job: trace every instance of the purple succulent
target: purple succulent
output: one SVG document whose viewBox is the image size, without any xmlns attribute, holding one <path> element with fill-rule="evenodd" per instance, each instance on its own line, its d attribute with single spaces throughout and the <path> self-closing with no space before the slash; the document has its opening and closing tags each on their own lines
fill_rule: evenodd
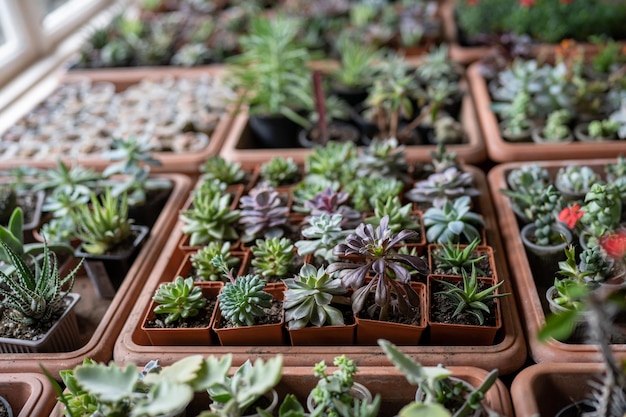
<svg viewBox="0 0 626 417">
<path fill-rule="evenodd" d="M 254 240 L 262 235 L 266 238 L 279 237 L 283 236 L 283 231 L 282 227 L 287 223 L 289 210 L 287 206 L 283 206 L 278 193 L 273 187 L 265 185 L 261 185 L 252 189 L 247 196 L 241 197 L 240 202 L 241 213 L 239 223 L 244 226 L 244 232 L 241 238 L 244 242 L 249 242 Z"/>
<path fill-rule="evenodd" d="M 342 214 L 342 229 L 352 229 L 361 222 L 361 216 L 359 212 L 345 204 L 350 197 L 348 193 L 333 190 L 330 186 L 323 191 L 317 193 L 313 199 L 306 201 L 305 207 L 310 210 L 311 217 L 318 216 L 325 214 L 331 215 L 338 214 Z"/>
</svg>

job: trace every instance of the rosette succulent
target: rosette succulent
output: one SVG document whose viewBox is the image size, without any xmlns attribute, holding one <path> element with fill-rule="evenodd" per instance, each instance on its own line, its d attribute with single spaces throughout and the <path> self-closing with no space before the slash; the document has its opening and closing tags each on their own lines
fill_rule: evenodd
<svg viewBox="0 0 626 417">
<path fill-rule="evenodd" d="M 240 201 L 241 215 L 239 222 L 244 228 L 241 239 L 245 242 L 249 242 L 261 236 L 265 236 L 267 238 L 283 236 L 283 227 L 287 224 L 289 210 L 281 200 L 278 192 L 272 187 L 263 184 L 252 189 L 248 195 L 241 197 Z"/>
<path fill-rule="evenodd" d="M 255 245 L 250 248 L 253 255 L 252 264 L 257 270 L 259 274 L 266 278 L 271 277 L 283 277 L 289 273 L 292 261 L 294 257 L 294 246 L 289 238 L 280 238 L 276 237 L 267 239 L 257 239 Z"/>
<path fill-rule="evenodd" d="M 153 310 L 155 314 L 166 314 L 164 322 L 169 325 L 180 319 L 184 319 L 197 316 L 202 308 L 204 308 L 207 300 L 203 295 L 201 288 L 194 285 L 193 277 L 185 278 L 179 276 L 172 282 L 164 283 L 159 286 L 153 297 L 153 301 L 157 304 Z"/>
</svg>

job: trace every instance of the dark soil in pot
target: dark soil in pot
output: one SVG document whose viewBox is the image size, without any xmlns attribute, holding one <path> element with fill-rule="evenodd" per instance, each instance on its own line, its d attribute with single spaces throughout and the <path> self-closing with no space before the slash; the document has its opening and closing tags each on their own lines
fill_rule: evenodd
<svg viewBox="0 0 626 417">
<path fill-rule="evenodd" d="M 301 130 L 298 135 L 298 141 L 300 145 L 305 148 L 311 148 L 318 145 L 322 146 L 326 144 L 329 140 L 343 143 L 350 142 L 357 144 L 361 143 L 361 135 L 358 129 L 354 126 L 348 123 L 335 122 L 327 125 L 327 137 L 325 141 L 321 136 L 321 131 L 318 126 L 316 126 L 309 130 Z"/>
<path fill-rule="evenodd" d="M 197 316 L 188 318 L 181 318 L 167 325 L 164 320 L 166 314 L 157 314 L 154 320 L 145 321 L 145 328 L 205 328 L 210 325 L 212 313 L 217 301 L 216 299 L 208 299 L 205 307 L 201 310 Z"/>
<path fill-rule="evenodd" d="M 421 325 L 420 324 L 421 313 L 418 306 L 410 306 L 412 314 L 410 317 L 404 315 L 396 308 L 390 308 L 387 322 L 417 326 Z M 370 292 L 364 305 L 364 309 L 358 314 L 359 318 L 365 319 L 378 320 L 380 309 L 378 306 L 374 307 L 375 304 L 374 299 L 374 294 Z M 372 315 L 368 315 L 368 311 L 372 311 Z"/>
<path fill-rule="evenodd" d="M 283 317 L 283 309 L 282 311 L 283 301 L 275 300 L 270 308 L 263 308 L 264 314 L 263 316 L 255 318 L 255 325 L 275 324 L 280 323 Z M 234 328 L 239 326 L 234 326 L 232 322 L 223 317 L 222 317 L 218 327 L 221 328 Z"/>
<path fill-rule="evenodd" d="M 0 319 L 0 337 L 31 341 L 41 340 L 62 315 L 64 311 L 54 314 L 49 322 L 44 324 L 38 323 L 32 326 L 12 321 L 5 316 L 4 311 L 1 312 Z M 66 307 L 69 303 L 66 299 L 65 303 Z"/>
<path fill-rule="evenodd" d="M 478 276 L 491 277 L 494 275 L 491 266 L 487 252 L 474 252 L 472 255 L 472 259 L 474 259 L 484 255 L 484 257 L 475 263 Z M 446 268 L 433 256 L 434 267 L 431 273 L 435 274 L 444 275 L 458 275 L 453 273 L 451 268 Z M 434 252 L 439 254 L 439 251 Z"/>
<path fill-rule="evenodd" d="M 433 280 L 432 292 L 430 295 L 431 320 L 434 322 L 452 324 L 472 325 L 476 326 L 480 325 L 477 318 L 473 315 L 466 312 L 462 312 L 455 317 L 452 316 L 457 307 L 446 297 L 438 292 L 447 291 L 447 287 Z M 485 303 L 490 310 L 490 314 L 484 313 L 484 321 L 483 326 L 496 326 L 496 320 L 495 315 L 496 307 L 494 300 L 490 300 Z M 479 284 L 479 290 L 482 291 L 488 287 L 486 282 L 481 281 Z M 454 283 L 458 287 L 462 288 L 463 283 L 460 281 Z"/>
</svg>

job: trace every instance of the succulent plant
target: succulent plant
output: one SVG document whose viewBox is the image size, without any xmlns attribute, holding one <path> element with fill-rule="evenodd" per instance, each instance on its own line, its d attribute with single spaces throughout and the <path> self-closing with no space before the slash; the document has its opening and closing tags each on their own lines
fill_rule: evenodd
<svg viewBox="0 0 626 417">
<path fill-rule="evenodd" d="M 173 65 L 177 65 L 185 67 L 191 67 L 201 65 L 207 63 L 211 55 L 211 51 L 206 45 L 199 43 L 189 43 L 191 44 L 184 45 L 173 55 L 171 61 Z"/>
<path fill-rule="evenodd" d="M 209 157 L 200 167 L 202 180 L 213 179 L 217 179 L 228 185 L 239 183 L 245 178 L 245 173 L 241 168 L 241 164 L 228 161 L 218 155 Z"/>
<path fill-rule="evenodd" d="M 2 298 L 0 304 L 6 317 L 12 321 L 29 325 L 42 325 L 56 320 L 59 314 L 65 310 L 64 291 L 70 292 L 73 287 L 76 273 L 82 264 L 82 259 L 73 270 L 64 277 L 60 276 L 55 252 L 49 252 L 48 246 L 44 243 L 42 260 L 41 265 L 36 258 L 31 259 L 34 265 L 28 263 L 8 245 L 4 241 L 0 241 L 4 250 L 8 255 L 10 263 L 14 266 L 13 272 L 8 275 L 0 269 L 0 294 Z"/>
<path fill-rule="evenodd" d="M 336 44 L 340 58 L 340 64 L 338 69 L 332 73 L 332 77 L 342 85 L 348 88 L 353 88 L 366 87 L 370 85 L 377 70 L 374 62 L 381 56 L 380 51 L 372 46 L 356 40 L 349 36 L 341 36 Z"/>
<path fill-rule="evenodd" d="M 155 314 L 166 314 L 164 321 L 167 324 L 171 324 L 180 319 L 184 319 L 194 317 L 198 315 L 201 309 L 205 307 L 207 301 L 202 292 L 201 288 L 194 285 L 193 277 L 185 278 L 178 276 L 173 282 L 163 283 L 157 288 L 152 300 L 157 304 L 153 310 Z"/>
<path fill-rule="evenodd" d="M 440 268 L 444 269 L 446 274 L 457 275 L 461 275 L 461 271 L 471 272 L 471 268 L 476 268 L 476 272 L 482 276 L 484 276 L 486 272 L 477 267 L 479 261 L 487 256 L 475 256 L 475 251 L 480 243 L 480 239 L 475 239 L 462 249 L 460 244 L 449 242 L 442 245 L 431 254 L 438 264 Z"/>
<path fill-rule="evenodd" d="M 251 263 L 257 270 L 259 274 L 265 278 L 274 277 L 284 277 L 289 273 L 294 255 L 294 246 L 289 238 L 275 238 L 257 239 L 255 243 L 251 248 L 253 256 Z"/>
<path fill-rule="evenodd" d="M 295 278 L 283 279 L 287 289 L 284 293 L 284 301 L 285 319 L 289 330 L 298 330 L 308 325 L 320 327 L 326 324 L 331 325 L 344 325 L 343 313 L 331 304 L 334 296 L 345 294 L 346 290 L 338 279 L 332 274 L 327 273 L 324 267 L 317 268 L 309 264 L 304 264 Z"/>
<path fill-rule="evenodd" d="M 250 326 L 255 324 L 255 318 L 265 315 L 263 308 L 270 308 L 273 299 L 271 295 L 263 290 L 267 282 L 256 275 L 245 275 L 226 283 L 221 292 L 218 296 L 220 309 L 223 317 L 231 322 L 236 326 Z"/>
<path fill-rule="evenodd" d="M 110 188 L 106 188 L 101 198 L 92 193 L 90 199 L 90 205 L 78 206 L 74 212 L 73 217 L 76 228 L 76 235 L 82 242 L 82 247 L 85 252 L 96 255 L 102 255 L 131 236 L 131 226 L 135 220 L 128 218 L 128 199 L 126 193 L 114 197 Z"/>
<path fill-rule="evenodd" d="M 426 238 L 429 243 L 443 243 L 451 242 L 456 243 L 462 240 L 469 242 L 480 238 L 479 228 L 484 227 L 484 222 L 481 216 L 474 212 L 470 211 L 470 196 L 462 196 L 451 202 L 447 200 L 441 208 L 435 207 L 429 208 L 423 215 L 423 221 L 426 228 Z"/>
<path fill-rule="evenodd" d="M 541 132 L 544 139 L 549 142 L 560 142 L 572 134 L 567 126 L 567 124 L 572 117 L 569 111 L 565 109 L 560 110 L 555 110 L 549 114 L 545 125 Z"/>
<path fill-rule="evenodd" d="M 464 312 L 471 314 L 478 320 L 479 326 L 484 324 L 484 313 L 490 314 L 490 310 L 486 302 L 509 295 L 508 293 L 499 294 L 495 292 L 505 281 L 500 281 L 496 284 L 482 290 L 480 288 L 476 270 L 473 265 L 470 273 L 462 269 L 461 271 L 463 288 L 457 286 L 451 282 L 443 280 L 435 280 L 448 289 L 437 293 L 449 299 L 456 307 L 452 317 L 455 317 Z"/>
<path fill-rule="evenodd" d="M 451 167 L 440 173 L 433 173 L 425 180 L 416 182 L 413 188 L 405 194 L 406 198 L 412 201 L 418 202 L 431 203 L 434 207 L 441 208 L 447 202 L 462 196 L 467 196 L 471 197 L 481 194 L 473 185 L 474 178 L 472 174 L 468 172 L 464 172 L 455 167 Z"/>
<path fill-rule="evenodd" d="M 596 184 L 592 185 L 591 189 L 586 193 L 583 208 L 584 213 L 580 220 L 585 229 L 591 236 L 589 236 L 588 246 L 594 246 L 593 241 L 602 236 L 608 232 L 616 230 L 619 226 L 622 207 L 622 203 L 619 191 L 616 187 L 611 184 Z"/>
<path fill-rule="evenodd" d="M 14 210 L 17 206 L 17 194 L 15 190 L 12 186 L 8 185 L 0 185 L 0 224 L 7 224 Z"/>
<path fill-rule="evenodd" d="M 342 228 L 347 229 L 355 227 L 361 220 L 361 216 L 359 212 L 345 204 L 351 196 L 347 192 L 335 191 L 331 186 L 316 194 L 314 198 L 305 202 L 305 208 L 310 211 L 310 216 L 305 220 L 309 222 L 310 217 L 326 214 L 330 215 L 339 214 L 342 216 Z"/>
<path fill-rule="evenodd" d="M 386 216 L 389 218 L 389 227 L 392 232 L 396 233 L 403 229 L 414 230 L 418 231 L 420 228 L 420 224 L 414 218 L 411 213 L 413 204 L 409 203 L 403 206 L 398 196 L 393 197 L 388 197 L 386 201 L 381 200 L 377 200 L 374 209 L 374 215 L 365 219 L 365 223 L 371 224 L 377 227 L 382 218 Z"/>
<path fill-rule="evenodd" d="M 51 192 L 58 189 L 61 192 L 72 193 L 75 188 L 79 193 L 85 195 L 90 195 L 91 191 L 99 182 L 103 178 L 100 174 L 90 169 L 78 165 L 69 167 L 59 159 L 56 168 L 40 171 L 39 180 L 33 187 L 33 191 L 42 190 L 46 190 Z"/>
<path fill-rule="evenodd" d="M 231 197 L 229 194 L 218 194 L 212 195 L 200 193 L 195 193 L 193 199 L 191 208 L 181 212 L 179 217 L 183 224 L 182 229 L 183 233 L 190 234 L 190 245 L 194 246 L 206 244 L 213 240 L 235 240 L 240 236 L 235 228 L 240 216 L 239 210 L 234 210 L 230 207 Z"/>
<path fill-rule="evenodd" d="M 302 230 L 302 236 L 307 239 L 298 241 L 294 244 L 298 250 L 298 255 L 305 255 L 313 253 L 315 257 L 317 257 L 329 262 L 335 261 L 338 257 L 333 252 L 336 245 L 338 244 L 348 235 L 349 231 L 343 229 L 342 224 L 343 223 L 341 214 L 336 214 L 330 215 L 325 213 L 318 216 L 311 216 L 309 219 L 309 225 Z"/>
<path fill-rule="evenodd" d="M 260 168 L 260 175 L 261 179 L 271 186 L 277 186 L 293 182 L 297 178 L 299 171 L 298 165 L 297 165 L 292 158 L 275 157 L 269 161 L 262 164 Z"/>
<path fill-rule="evenodd" d="M 512 190 L 515 191 L 522 189 L 527 189 L 531 187 L 542 188 L 550 183 L 550 175 L 546 168 L 542 167 L 538 164 L 534 163 L 526 163 L 512 170 L 507 177 L 507 183 Z"/>
<path fill-rule="evenodd" d="M 357 173 L 358 177 L 379 176 L 398 179 L 404 182 L 408 181 L 408 167 L 404 145 L 399 145 L 397 139 L 393 138 L 383 140 L 373 139 L 369 146 L 364 148 L 358 157 L 358 169 Z"/>
<path fill-rule="evenodd" d="M 391 178 L 378 177 L 374 176 L 361 178 L 346 185 L 345 190 L 351 195 L 352 204 L 356 210 L 363 212 L 373 211 L 377 201 L 386 201 L 388 198 L 396 196 L 402 192 L 404 185 L 401 181 Z"/>
<path fill-rule="evenodd" d="M 560 192 L 550 185 L 540 193 L 536 193 L 534 202 L 526 209 L 525 213 L 530 220 L 534 223 L 535 227 L 534 237 L 537 245 L 546 246 L 561 241 L 561 237 L 553 230 L 553 226 L 557 223 L 556 216 L 563 207 L 564 203 Z"/>
<path fill-rule="evenodd" d="M 555 179 L 555 186 L 561 190 L 576 193 L 586 193 L 594 183 L 601 181 L 601 176 L 594 171 L 591 167 L 583 165 L 568 165 L 558 169 Z"/>
<path fill-rule="evenodd" d="M 613 265 L 606 257 L 598 246 L 594 246 L 583 250 L 579 256 L 579 269 L 586 275 L 585 280 L 592 282 L 601 282 L 605 280 L 609 277 Z"/>
<path fill-rule="evenodd" d="M 204 281 L 219 281 L 223 278 L 221 269 L 216 267 L 215 266 L 212 261 L 216 256 L 222 256 L 228 267 L 230 268 L 238 265 L 242 261 L 237 257 L 233 256 L 230 252 L 231 246 L 230 242 L 212 241 L 189 257 L 192 265 L 195 270 L 195 275 Z"/>
<path fill-rule="evenodd" d="M 588 132 L 591 137 L 596 138 L 612 138 L 618 133 L 620 126 L 618 122 L 614 120 L 608 119 L 603 120 L 595 120 L 590 122 L 588 126 Z"/>
<path fill-rule="evenodd" d="M 250 190 L 248 195 L 242 196 L 240 200 L 241 216 L 238 223 L 244 227 L 243 234 L 240 239 L 245 242 L 249 242 L 261 236 L 267 238 L 276 237 L 280 237 L 284 234 L 283 227 L 287 225 L 289 208 L 283 205 L 278 192 L 272 187 L 262 184 Z"/>
<path fill-rule="evenodd" d="M 323 147 L 315 147 L 305 160 L 305 171 L 307 176 L 320 177 L 327 179 L 331 181 L 336 181 L 340 184 L 345 184 L 355 178 L 357 162 L 357 153 L 356 146 L 351 142 L 342 143 L 330 141 Z"/>
<path fill-rule="evenodd" d="M 453 144 L 457 144 L 462 142 L 465 135 L 462 124 L 449 115 L 443 114 L 436 118 L 433 124 L 434 130 L 434 140 L 436 143 Z"/>
<path fill-rule="evenodd" d="M 528 131 L 532 126 L 529 115 L 533 113 L 532 106 L 531 95 L 524 89 L 519 89 L 511 102 L 495 108 L 494 111 L 499 111 L 503 119 L 504 133 L 509 136 L 520 135 Z"/>
<path fill-rule="evenodd" d="M 394 305 L 404 317 L 414 317 L 413 309 L 419 305 L 419 297 L 409 283 L 411 279 L 411 269 L 422 275 L 428 275 L 428 268 L 424 260 L 418 257 L 399 253 L 394 249 L 395 245 L 414 236 L 416 231 L 403 230 L 394 235 L 388 226 L 389 218 L 384 216 L 375 230 L 372 225 L 361 223 L 353 233 L 346 237 L 345 243 L 338 244 L 334 254 L 343 256 L 354 255 L 365 257 L 365 263 L 355 263 L 339 261 L 329 265 L 326 272 L 331 273 L 340 271 L 339 276 L 345 288 L 353 288 L 352 307 L 355 313 L 361 312 L 364 308 L 368 294 L 373 293 L 375 297 L 375 304 L 369 308 L 368 315 L 373 318 L 376 308 L 380 309 L 378 316 L 379 320 L 387 320 L 394 299 Z M 370 272 L 374 272 L 374 276 L 369 282 L 365 282 L 366 275 Z"/>
</svg>

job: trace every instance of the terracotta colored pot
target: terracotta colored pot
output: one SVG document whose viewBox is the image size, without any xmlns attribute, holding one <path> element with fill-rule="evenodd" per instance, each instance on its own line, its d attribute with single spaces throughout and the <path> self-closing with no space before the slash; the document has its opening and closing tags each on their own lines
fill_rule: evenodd
<svg viewBox="0 0 626 417">
<path fill-rule="evenodd" d="M 533 143 L 514 143 L 503 140 L 500 131 L 497 118 L 491 107 L 492 103 L 485 80 L 480 73 L 479 64 L 473 64 L 468 68 L 467 73 L 471 92 L 476 106 L 476 110 L 487 148 L 488 155 L 491 160 L 498 162 L 527 161 L 538 160 L 558 160 L 592 158 L 608 158 L 626 152 L 626 143 L 622 141 L 612 141 L 602 142 L 600 147 L 598 143 L 588 142 L 575 142 L 569 143 L 565 146 L 561 143 L 545 143 L 540 145 Z"/>
<path fill-rule="evenodd" d="M 588 399 L 591 389 L 588 382 L 602 374 L 604 366 L 602 364 L 578 363 L 540 363 L 529 367 L 520 372 L 515 378 L 511 386 L 511 394 L 516 417 L 553 416 L 563 408 L 575 402 Z"/>
<path fill-rule="evenodd" d="M 486 256 L 489 262 L 492 272 L 491 276 L 486 276 L 489 278 L 494 278 L 497 282 L 498 276 L 496 268 L 496 263 L 494 257 L 493 250 L 491 246 L 482 246 L 478 245 L 474 251 L 482 255 L 479 256 Z M 443 245 L 435 244 L 428 244 L 428 256 L 429 268 L 431 273 L 435 273 L 434 270 L 437 264 L 437 262 L 434 257 L 434 253 Z M 466 245 L 459 245 L 459 248 L 462 250 L 468 246 Z"/>
<path fill-rule="evenodd" d="M 292 346 L 342 346 L 354 344 L 356 323 L 343 325 L 333 325 L 318 327 L 307 327 L 296 330 L 291 330 L 287 329 L 289 334 Z"/>
<path fill-rule="evenodd" d="M 43 374 L 39 373 L 4 373 L 0 375 L 0 395 L 6 399 L 12 408 L 14 416 L 19 417 L 45 416 L 49 414 L 53 408 L 56 401 L 56 394 L 52 386 Z"/>
<path fill-rule="evenodd" d="M 284 315 L 279 323 L 225 328 L 221 327 L 222 315 L 219 309 L 219 301 L 213 325 L 213 330 L 217 335 L 222 346 L 251 346 L 255 345 L 272 346 L 279 346 L 285 344 L 285 339 L 283 331 L 284 321 Z M 275 287 L 271 288 L 266 287 L 265 291 L 271 294 L 275 300 L 282 300 L 284 288 Z"/>
<path fill-rule="evenodd" d="M 245 110 L 241 110 L 235 117 L 220 154 L 227 159 L 234 161 L 248 163 L 257 163 L 267 161 L 277 154 L 275 149 L 265 149 L 256 147 L 249 122 L 249 118 Z M 447 146 L 448 151 L 456 152 L 459 157 L 467 163 L 479 163 L 485 161 L 485 147 L 476 118 L 473 101 L 470 94 L 466 94 L 463 99 L 460 119 L 465 129 L 467 141 L 461 144 Z M 431 161 L 430 153 L 436 151 L 437 145 L 418 145 L 406 146 L 405 151 L 408 159 L 412 161 Z M 303 163 L 306 157 L 311 151 L 310 149 L 298 148 L 280 148 L 280 155 L 293 158 L 297 163 Z"/>
<path fill-rule="evenodd" d="M 495 326 L 462 324 L 444 323 L 434 321 L 432 317 L 432 310 L 435 308 L 433 300 L 433 280 L 445 280 L 451 282 L 461 282 L 461 277 L 455 276 L 433 275 L 429 275 L 427 281 L 427 305 L 426 309 L 429 329 L 430 343 L 434 345 L 460 345 L 487 346 L 493 344 L 497 333 L 502 326 L 500 300 L 495 298 L 495 310 L 493 314 L 495 318 Z M 496 280 L 485 278 L 478 279 L 490 287 L 496 284 Z"/>
<path fill-rule="evenodd" d="M 374 319 L 366 319 L 355 315 L 356 325 L 356 343 L 360 345 L 377 345 L 377 340 L 383 338 L 397 345 L 418 345 L 423 333 L 426 328 L 426 302 L 425 285 L 417 282 L 411 282 L 411 285 L 418 294 L 420 298 L 419 313 L 420 311 L 420 321 L 419 325 L 412 325 L 382 321 Z"/>
<path fill-rule="evenodd" d="M 86 356 L 98 361 L 108 362 L 111 358 L 116 339 L 142 290 L 150 271 L 155 262 L 162 257 L 162 251 L 167 239 L 167 233 L 157 231 L 169 231 L 176 222 L 178 212 L 191 187 L 190 178 L 180 175 L 171 174 L 165 175 L 161 174 L 154 177 L 170 179 L 174 185 L 171 195 L 153 228 L 156 232 L 151 235 L 144 245 L 128 273 L 133 279 L 124 280 L 113 300 L 103 300 L 96 295 L 93 286 L 86 276 L 78 276 L 73 291 L 81 294 L 82 300 L 76 307 L 80 336 L 80 346 L 72 351 L 59 353 L 7 353 L 0 355 L 0 367 L 6 372 L 40 372 L 39 364 L 44 365 L 53 376 L 58 376 L 59 370 L 72 368 L 81 363 Z M 147 306 L 147 301 L 142 307 Z"/>
<path fill-rule="evenodd" d="M 165 328 L 147 327 L 144 323 L 155 319 L 156 315 L 153 310 L 157 305 L 153 300 L 148 307 L 141 329 L 144 331 L 154 346 L 183 345 L 210 345 L 214 344 L 214 340 L 211 329 L 214 322 L 216 313 L 214 306 L 209 324 L 204 327 L 193 327 Z M 210 283 L 205 283 L 202 289 L 203 296 L 208 299 L 216 299 L 218 294 L 224 284 L 220 282 L 212 282 Z"/>
<path fill-rule="evenodd" d="M 29 111 L 46 98 L 57 88 L 64 83 L 88 80 L 95 82 L 110 82 L 114 84 L 117 92 L 122 91 L 133 85 L 145 80 L 158 80 L 170 77 L 198 78 L 207 74 L 214 76 L 221 76 L 224 67 L 217 65 L 192 68 L 168 67 L 126 68 L 91 70 L 79 70 L 66 73 L 59 79 L 52 79 L 37 89 L 22 103 L 18 111 L 7 114 L 0 125 L 0 132 L 3 132 L 13 125 Z M 155 152 L 155 158 L 161 161 L 162 165 L 151 168 L 152 172 L 161 172 L 184 173 L 196 175 L 201 164 L 210 156 L 215 155 L 219 152 L 233 119 L 232 114 L 228 113 L 223 116 L 211 135 L 207 146 L 198 152 L 175 153 L 171 152 Z M 51 167 L 56 166 L 57 162 L 56 158 L 20 158 L 2 159 L 3 167 L 14 167 L 22 165 L 41 167 Z M 102 169 L 111 163 L 97 155 L 86 155 L 80 157 L 80 165 Z M 72 162 L 72 158 L 68 156 L 61 159 L 68 164 Z"/>
<path fill-rule="evenodd" d="M 500 193 L 500 189 L 507 188 L 506 178 L 512 170 L 520 167 L 524 162 L 518 162 L 498 165 L 489 172 L 488 178 L 494 201 L 494 206 L 498 213 L 498 219 L 505 246 L 505 253 L 509 263 L 511 278 L 514 284 L 515 294 L 520 309 L 521 321 L 525 328 L 532 358 L 537 362 L 596 362 L 602 360 L 595 346 L 587 344 L 571 344 L 555 341 L 540 343 L 537 339 L 538 332 L 543 327 L 548 306 L 545 296 L 548 284 L 539 284 L 535 281 L 529 261 L 520 236 L 520 229 L 507 197 Z M 597 160 L 562 161 L 549 161 L 539 162 L 540 167 L 547 168 L 553 180 L 559 168 L 572 163 L 587 165 L 601 173 L 606 163 L 615 163 L 615 159 L 599 159 Z M 626 358 L 626 344 L 612 344 L 613 352 L 621 359 Z"/>
</svg>

